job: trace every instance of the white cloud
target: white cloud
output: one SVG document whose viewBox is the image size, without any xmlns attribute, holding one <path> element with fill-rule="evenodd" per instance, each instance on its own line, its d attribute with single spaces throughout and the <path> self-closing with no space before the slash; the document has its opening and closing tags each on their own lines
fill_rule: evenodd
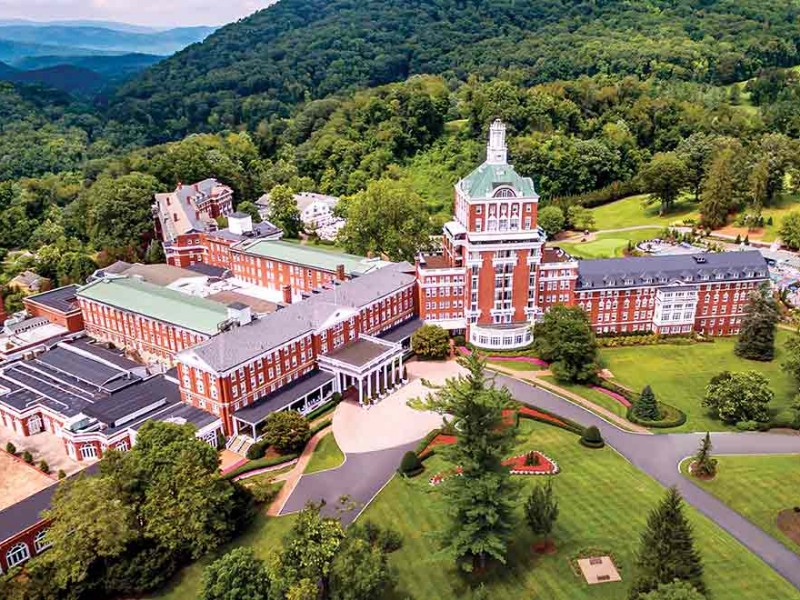
<svg viewBox="0 0 800 600">
<path fill-rule="evenodd" d="M 42 21 L 75 19 L 110 20 L 136 24 L 159 26 L 217 25 L 233 21 L 271 4 L 274 0 L 0 0 L 0 19 L 26 19 Z"/>
</svg>

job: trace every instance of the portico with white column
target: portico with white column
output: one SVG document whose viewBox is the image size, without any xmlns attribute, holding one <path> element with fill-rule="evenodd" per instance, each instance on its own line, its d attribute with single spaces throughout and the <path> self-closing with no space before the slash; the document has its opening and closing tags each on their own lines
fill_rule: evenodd
<svg viewBox="0 0 800 600">
<path fill-rule="evenodd" d="M 359 403 L 363 405 L 369 404 L 403 383 L 403 345 L 370 336 L 362 335 L 360 339 L 334 352 L 319 357 L 319 367 L 324 370 L 333 373 L 337 376 L 340 388 L 344 391 L 354 386 L 357 391 Z"/>
</svg>

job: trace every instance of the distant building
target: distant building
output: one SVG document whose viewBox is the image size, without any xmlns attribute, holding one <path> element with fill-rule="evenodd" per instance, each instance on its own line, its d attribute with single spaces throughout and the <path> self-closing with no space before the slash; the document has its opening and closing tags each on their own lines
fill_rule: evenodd
<svg viewBox="0 0 800 600">
<path fill-rule="evenodd" d="M 9 281 L 8 286 L 11 289 L 22 292 L 26 294 L 35 294 L 51 289 L 51 283 L 50 279 L 43 277 L 32 271 L 26 270 L 16 276 Z"/>
<path fill-rule="evenodd" d="M 597 334 L 656 332 L 664 334 L 683 334 L 696 331 L 711 335 L 731 335 L 739 332 L 748 293 L 768 279 L 766 263 L 758 251 L 576 261 L 557 247 L 546 247 L 546 234 L 537 226 L 538 198 L 532 179 L 518 175 L 507 159 L 505 126 L 498 120 L 491 125 L 485 163 L 455 185 L 455 219 L 443 225 L 442 254 L 420 256 L 417 262 L 420 316 L 426 321 L 466 335 L 475 346 L 492 349 L 510 349 L 526 347 L 533 342 L 532 325 L 556 304 L 581 306 L 587 313 Z"/>
<path fill-rule="evenodd" d="M 173 192 L 169 193 L 156 194 L 153 209 L 157 233 L 163 244 L 167 262 L 179 266 L 187 266 L 195 262 L 201 262 L 203 249 L 200 243 L 199 233 L 217 230 L 216 218 L 228 215 L 233 212 L 233 190 L 215 179 L 207 179 L 191 185 L 179 184 Z"/>
<path fill-rule="evenodd" d="M 334 215 L 334 210 L 339 201 L 338 197 L 309 192 L 298 192 L 294 197 L 304 226 L 304 230 L 308 233 L 314 232 L 321 239 L 327 241 L 335 241 L 340 229 L 345 225 L 345 220 Z M 269 194 L 265 194 L 256 201 L 262 219 L 269 219 Z"/>
</svg>

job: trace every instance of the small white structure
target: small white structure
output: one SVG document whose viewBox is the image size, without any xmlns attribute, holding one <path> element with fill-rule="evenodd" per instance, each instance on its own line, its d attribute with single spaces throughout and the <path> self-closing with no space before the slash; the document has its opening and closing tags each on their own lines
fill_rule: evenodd
<svg viewBox="0 0 800 600">
<path fill-rule="evenodd" d="M 228 216 L 228 230 L 235 235 L 243 235 L 253 231 L 253 227 L 252 216 L 246 213 L 240 212 L 234 212 Z"/>
<path fill-rule="evenodd" d="M 294 196 L 306 233 L 314 231 L 320 239 L 328 241 L 335 241 L 340 229 L 345 225 L 345 220 L 334 215 L 334 210 L 339 201 L 338 197 L 309 192 L 299 192 Z M 265 194 L 255 202 L 263 219 L 269 219 L 269 194 Z"/>
</svg>

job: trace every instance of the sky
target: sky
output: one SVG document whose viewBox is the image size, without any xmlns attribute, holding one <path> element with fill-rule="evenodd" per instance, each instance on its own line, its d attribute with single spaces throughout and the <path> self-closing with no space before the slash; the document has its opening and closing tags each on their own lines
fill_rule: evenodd
<svg viewBox="0 0 800 600">
<path fill-rule="evenodd" d="M 220 25 L 237 20 L 271 4 L 273 0 L 0 0 L 0 19 L 25 19 L 39 21 L 62 20 L 95 20 L 118 21 L 126 23 L 155 26 Z"/>
</svg>

